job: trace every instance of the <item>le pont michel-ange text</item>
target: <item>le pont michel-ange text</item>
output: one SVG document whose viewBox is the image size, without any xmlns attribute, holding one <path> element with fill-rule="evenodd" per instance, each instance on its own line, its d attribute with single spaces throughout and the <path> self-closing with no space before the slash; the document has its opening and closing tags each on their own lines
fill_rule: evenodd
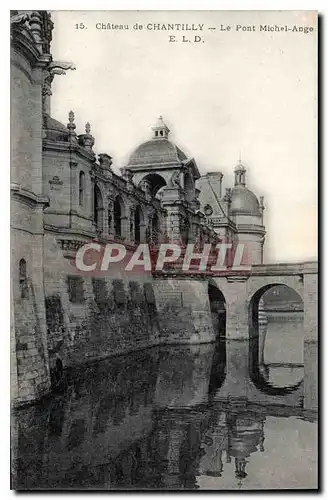
<svg viewBox="0 0 328 500">
<path fill-rule="evenodd" d="M 108 22 L 102 22 L 100 21 L 92 24 L 94 25 L 89 28 L 94 28 L 98 31 L 120 31 L 129 30 L 138 31 L 161 32 L 176 32 L 184 35 L 198 33 L 195 37 L 199 42 L 203 34 L 210 32 L 237 32 L 242 33 L 246 32 L 281 33 L 287 32 L 292 33 L 296 33 L 309 34 L 314 32 L 316 28 L 310 25 L 288 24 L 222 24 L 210 26 L 202 23 L 149 23 L 119 24 Z M 85 30 L 90 27 L 85 22 L 75 23 L 75 29 Z M 176 36 L 172 34 L 168 37 L 173 41 L 176 41 Z"/>
</svg>

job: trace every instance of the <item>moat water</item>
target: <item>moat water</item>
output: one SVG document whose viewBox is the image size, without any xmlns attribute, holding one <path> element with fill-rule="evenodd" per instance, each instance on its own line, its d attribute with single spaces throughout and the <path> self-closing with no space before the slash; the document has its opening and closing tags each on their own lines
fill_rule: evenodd
<svg viewBox="0 0 328 500">
<path fill-rule="evenodd" d="M 27 490 L 41 489 L 142 490 L 182 490 L 305 489 L 317 489 L 317 415 L 302 409 L 302 389 L 303 367 L 300 358 L 293 363 L 277 360 L 277 348 L 267 349 L 266 357 L 273 360 L 257 368 L 258 379 L 254 381 L 249 373 L 248 359 L 250 346 L 248 342 L 226 342 L 217 345 L 177 346 L 154 348 L 119 357 L 114 357 L 69 374 L 64 392 L 53 395 L 41 404 L 20 409 L 12 414 L 12 480 L 14 489 Z"/>
</svg>

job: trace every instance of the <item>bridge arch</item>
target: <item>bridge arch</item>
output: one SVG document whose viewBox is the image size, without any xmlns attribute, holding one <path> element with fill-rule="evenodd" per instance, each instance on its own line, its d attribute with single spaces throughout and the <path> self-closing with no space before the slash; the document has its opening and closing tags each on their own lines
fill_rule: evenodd
<svg viewBox="0 0 328 500">
<path fill-rule="evenodd" d="M 295 311 L 288 309 L 288 303 L 286 302 L 284 308 L 277 309 L 277 306 L 271 310 L 271 314 L 275 313 L 284 317 L 283 324 L 283 336 L 281 339 L 281 333 L 275 324 L 270 330 L 272 347 L 274 346 L 280 353 L 284 351 L 284 337 L 288 339 L 289 343 L 297 343 L 300 347 L 300 351 L 303 351 L 304 332 L 303 323 L 303 313 L 304 309 L 303 300 L 300 294 L 293 288 L 283 283 L 269 282 L 256 290 L 249 301 L 248 309 L 249 329 L 249 366 L 250 376 L 254 384 L 264 392 L 274 395 L 281 395 L 290 393 L 297 389 L 302 382 L 304 373 L 303 368 L 303 359 L 298 363 L 294 363 L 276 359 L 273 363 L 267 362 L 264 354 L 268 331 L 268 318 L 270 311 L 264 301 L 268 291 L 273 289 L 273 291 L 288 290 L 296 297 L 301 305 L 299 311 L 301 311 L 301 327 L 302 333 L 298 331 L 291 332 L 291 328 L 288 322 L 288 314 L 293 314 Z M 281 374 L 280 376 L 284 382 L 277 385 L 271 370 Z M 289 372 L 290 377 L 281 376 L 284 370 Z M 295 337 L 290 339 L 290 333 Z M 273 338 L 277 334 L 277 341 Z M 285 337 L 286 333 L 289 337 Z"/>
</svg>

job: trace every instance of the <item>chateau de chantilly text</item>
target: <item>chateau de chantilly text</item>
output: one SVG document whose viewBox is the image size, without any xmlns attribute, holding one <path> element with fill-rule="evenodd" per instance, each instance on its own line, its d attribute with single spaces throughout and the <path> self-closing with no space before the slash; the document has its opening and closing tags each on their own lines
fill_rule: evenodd
<svg viewBox="0 0 328 500">
<path fill-rule="evenodd" d="M 229 24 L 225 23 L 214 25 L 207 25 L 203 23 L 165 23 L 155 22 L 127 24 L 121 24 L 105 21 L 107 20 L 100 20 L 89 25 L 84 22 L 78 22 L 74 25 L 76 30 L 86 30 L 103 32 L 120 31 L 129 31 L 159 33 L 168 35 L 168 42 L 184 42 L 203 43 L 206 41 L 211 41 L 211 37 L 214 33 L 225 34 L 236 32 L 241 34 L 246 33 L 254 33 L 258 32 L 264 35 L 269 34 L 283 34 L 285 33 L 309 35 L 315 33 L 315 27 L 308 24 Z"/>
</svg>

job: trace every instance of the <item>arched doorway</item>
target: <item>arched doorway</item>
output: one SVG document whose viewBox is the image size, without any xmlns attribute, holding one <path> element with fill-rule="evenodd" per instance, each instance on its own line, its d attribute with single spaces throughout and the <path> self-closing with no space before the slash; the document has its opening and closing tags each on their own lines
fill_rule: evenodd
<svg viewBox="0 0 328 500">
<path fill-rule="evenodd" d="M 217 391 L 222 385 L 225 379 L 226 373 L 226 303 L 224 295 L 214 282 L 209 282 L 208 287 L 208 292 L 211 316 L 213 329 L 216 337 L 216 343 L 211 372 L 209 389 L 210 393 Z"/>
<path fill-rule="evenodd" d="M 102 195 L 100 189 L 96 183 L 94 186 L 94 208 L 93 213 L 94 223 L 96 226 L 97 230 L 103 230 L 103 200 Z"/>
<path fill-rule="evenodd" d="M 260 288 L 253 296 L 249 305 L 249 347 L 250 375 L 253 382 L 261 389 L 272 394 L 284 394 L 286 390 L 289 392 L 297 388 L 303 380 L 304 372 L 303 349 L 304 336 L 303 321 L 303 300 L 295 290 L 283 284 L 270 284 Z"/>
</svg>

